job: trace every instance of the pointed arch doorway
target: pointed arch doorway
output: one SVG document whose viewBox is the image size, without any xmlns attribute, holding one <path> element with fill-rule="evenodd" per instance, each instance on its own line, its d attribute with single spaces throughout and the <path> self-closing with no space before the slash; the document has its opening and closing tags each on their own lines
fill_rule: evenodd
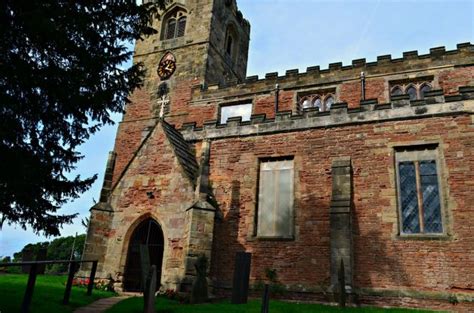
<svg viewBox="0 0 474 313">
<path fill-rule="evenodd" d="M 157 271 L 157 290 L 159 289 L 161 281 L 161 271 L 163 258 L 164 238 L 161 227 L 153 218 L 148 218 L 138 225 L 131 236 L 128 249 L 126 265 L 124 273 L 124 291 L 142 291 L 142 287 L 140 251 L 140 245 L 147 245 L 149 249 L 150 265 L 156 265 Z"/>
</svg>

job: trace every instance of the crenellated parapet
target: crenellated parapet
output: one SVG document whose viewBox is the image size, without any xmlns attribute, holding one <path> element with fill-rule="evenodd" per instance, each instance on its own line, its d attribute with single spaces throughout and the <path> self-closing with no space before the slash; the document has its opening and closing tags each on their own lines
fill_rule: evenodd
<svg viewBox="0 0 474 313">
<path fill-rule="evenodd" d="M 376 99 L 371 99 L 360 102 L 360 106 L 356 108 L 349 108 L 347 103 L 337 103 L 332 106 L 330 111 L 320 112 L 315 108 L 306 109 L 300 114 L 296 114 L 291 111 L 279 111 L 274 118 L 269 118 L 264 114 L 252 115 L 250 121 L 242 121 L 240 116 L 229 118 L 226 124 L 219 124 L 217 120 L 208 120 L 204 122 L 202 127 L 197 127 L 195 123 L 185 123 L 180 130 L 186 140 L 191 141 L 200 141 L 206 139 L 214 139 L 260 135 L 274 133 L 298 131 L 316 128 L 326 128 L 394 120 L 401 120 L 463 114 L 474 114 L 474 86 L 459 87 L 459 93 L 455 95 L 445 95 L 442 90 L 433 90 L 426 93 L 423 100 L 410 100 L 408 95 L 393 96 L 390 103 L 379 104 Z"/>
<path fill-rule="evenodd" d="M 384 55 L 378 56 L 376 61 L 371 62 L 367 62 L 365 58 L 353 60 L 351 65 L 345 65 L 341 62 L 330 63 L 327 69 L 323 69 L 319 66 L 313 66 L 307 67 L 306 72 L 301 72 L 297 69 L 288 69 L 283 76 L 276 72 L 266 73 L 264 77 L 260 77 L 257 75 L 246 77 L 245 81 L 232 80 L 228 80 L 224 83 L 199 86 L 195 87 L 195 96 L 206 98 L 210 96 L 227 95 L 234 92 L 256 90 L 262 91 L 266 89 L 272 90 L 277 83 L 283 88 L 301 88 L 307 86 L 352 80 L 358 80 L 362 71 L 368 79 L 374 77 L 385 76 L 397 73 L 410 72 L 420 72 L 424 70 L 470 66 L 474 63 L 474 45 L 469 42 L 458 44 L 455 50 L 446 50 L 445 46 L 439 47 L 431 48 L 427 54 L 419 54 L 418 51 L 408 51 L 403 53 L 401 58 L 394 58 L 390 55 Z"/>
</svg>

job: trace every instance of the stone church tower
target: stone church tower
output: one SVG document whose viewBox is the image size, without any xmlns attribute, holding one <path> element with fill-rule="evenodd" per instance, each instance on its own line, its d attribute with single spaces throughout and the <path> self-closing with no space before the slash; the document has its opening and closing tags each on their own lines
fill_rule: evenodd
<svg viewBox="0 0 474 313">
<path fill-rule="evenodd" d="M 92 209 L 83 259 L 99 259 L 97 278 L 114 278 L 116 287 L 131 291 L 140 290 L 140 268 L 139 245 L 144 244 L 149 245 L 151 264 L 157 264 L 160 283 L 166 288 L 185 290 L 190 287 L 196 257 L 202 253 L 211 258 L 214 224 L 216 211 L 208 181 L 209 143 L 204 142 L 198 146 L 191 146 L 171 124 L 179 127 L 187 120 L 187 116 L 204 109 L 198 105 L 189 103 L 193 93 L 210 85 L 244 81 L 246 73 L 250 26 L 237 8 L 235 0 L 177 0 L 167 2 L 166 8 L 152 26 L 158 30 L 157 34 L 135 44 L 134 63 L 142 62 L 146 69 L 144 87 L 134 93 L 118 128 L 114 150 L 109 155 L 100 201 Z M 88 270 L 85 264 L 82 270 Z"/>
</svg>

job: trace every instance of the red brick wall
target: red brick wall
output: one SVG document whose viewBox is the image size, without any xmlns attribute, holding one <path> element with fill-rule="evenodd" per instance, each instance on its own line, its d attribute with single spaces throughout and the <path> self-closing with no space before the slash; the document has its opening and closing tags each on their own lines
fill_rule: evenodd
<svg viewBox="0 0 474 313">
<path fill-rule="evenodd" d="M 444 91 L 445 93 L 450 94 L 457 94 L 459 86 L 474 85 L 474 67 L 472 66 L 470 67 L 464 67 L 442 71 L 439 75 L 439 82 L 440 86 Z"/>
<path fill-rule="evenodd" d="M 265 267 L 275 268 L 282 283 L 292 285 L 300 284 L 307 288 L 319 286 L 327 287 L 329 280 L 329 213 L 331 182 L 331 159 L 341 156 L 351 156 L 354 174 L 354 284 L 360 288 L 411 288 L 419 291 L 474 292 L 474 231 L 473 209 L 474 197 L 474 130 L 469 116 L 455 117 L 443 117 L 325 129 L 317 129 L 301 132 L 252 137 L 217 140 L 212 143 L 211 160 L 211 179 L 216 197 L 224 216 L 223 221 L 216 223 L 214 254 L 212 260 L 211 277 L 223 283 L 231 281 L 235 251 L 248 251 L 253 253 L 251 276 L 252 281 L 263 279 Z M 448 221 L 445 225 L 453 235 L 448 240 L 440 241 L 399 239 L 396 235 L 397 229 L 393 146 L 409 144 L 421 140 L 437 141 L 444 157 L 441 161 L 446 179 Z M 258 158 L 294 155 L 295 173 L 295 211 L 296 241 L 259 241 L 252 238 L 253 220 L 256 206 L 257 188 Z"/>
</svg>

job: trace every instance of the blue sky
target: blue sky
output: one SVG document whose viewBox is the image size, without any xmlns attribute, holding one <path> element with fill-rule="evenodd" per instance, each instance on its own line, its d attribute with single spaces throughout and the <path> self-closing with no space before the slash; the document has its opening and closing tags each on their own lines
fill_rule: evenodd
<svg viewBox="0 0 474 313">
<path fill-rule="evenodd" d="M 400 57 L 404 51 L 418 50 L 419 54 L 429 53 L 429 48 L 445 45 L 448 50 L 456 48 L 456 44 L 469 41 L 474 43 L 474 0 L 457 1 L 453 0 L 437 1 L 417 0 L 392 1 L 388 0 L 356 1 L 278 0 L 237 0 L 241 10 L 252 26 L 248 70 L 247 74 L 264 76 L 265 73 L 278 71 L 282 75 L 288 69 L 298 68 L 303 73 L 308 66 L 320 65 L 322 69 L 327 68 L 329 63 L 341 62 L 345 65 L 351 64 L 352 59 L 366 58 L 368 62 L 375 61 L 378 55 L 391 54 L 393 58 Z M 89 216 L 89 209 L 99 197 L 107 155 L 113 148 L 117 124 L 105 127 L 82 146 L 80 150 L 86 157 L 78 164 L 76 172 L 86 178 L 98 172 L 99 177 L 91 189 L 75 201 L 64 206 L 60 213 L 80 213 L 74 224 L 65 226 L 62 231 L 62 235 L 74 235 L 75 232 L 84 233 L 85 229 L 81 226 L 81 219 Z M 0 256 L 11 255 L 28 243 L 49 240 L 43 237 L 37 236 L 30 230 L 24 231 L 19 227 L 5 226 L 0 232 Z M 115 120 L 120 122 L 121 116 L 116 115 Z"/>
</svg>

